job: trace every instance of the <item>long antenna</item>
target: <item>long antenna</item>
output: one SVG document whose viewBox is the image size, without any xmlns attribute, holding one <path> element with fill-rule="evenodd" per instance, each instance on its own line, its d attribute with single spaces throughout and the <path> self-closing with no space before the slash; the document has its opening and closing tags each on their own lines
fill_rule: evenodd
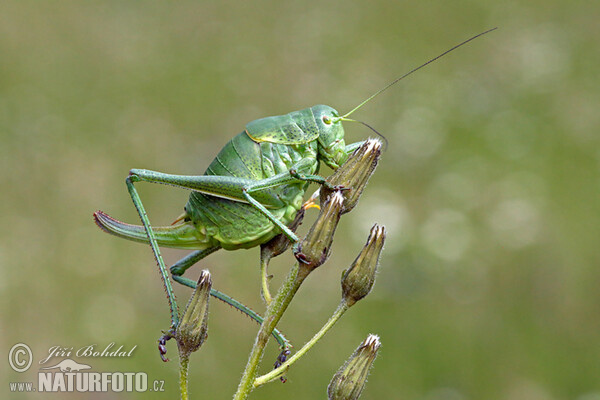
<svg viewBox="0 0 600 400">
<path fill-rule="evenodd" d="M 339 118 L 343 119 L 347 117 L 371 100 L 404 78 L 422 68 L 435 61 L 456 49 L 477 38 L 488 33 L 497 29 L 497 27 L 493 28 L 478 34 L 458 44 L 434 58 L 415 68 L 403 75 L 396 79 L 392 82 L 372 95 L 350 111 L 346 114 Z"/>
</svg>

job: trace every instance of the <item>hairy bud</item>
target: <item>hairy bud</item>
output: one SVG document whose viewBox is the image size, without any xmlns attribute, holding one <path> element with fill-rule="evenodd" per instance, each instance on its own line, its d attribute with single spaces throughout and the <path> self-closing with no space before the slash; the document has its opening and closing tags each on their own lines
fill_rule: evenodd
<svg viewBox="0 0 600 400">
<path fill-rule="evenodd" d="M 384 226 L 375 224 L 372 228 L 366 243 L 362 250 L 351 266 L 343 273 L 341 282 L 342 284 L 342 296 L 346 303 L 351 306 L 371 292 L 374 283 L 381 252 L 385 241 L 386 234 Z"/>
<path fill-rule="evenodd" d="M 340 186 L 351 190 L 344 191 L 344 197 L 343 214 L 351 211 L 356 205 L 370 177 L 373 173 L 378 163 L 381 153 L 382 143 L 377 139 L 368 139 L 355 151 L 350 155 L 347 161 L 330 176 L 326 181 L 336 188 Z M 327 197 L 331 191 L 324 187 L 321 193 L 321 200 Z"/>
<path fill-rule="evenodd" d="M 178 344 L 180 353 L 187 356 L 198 349 L 203 343 L 207 337 L 208 333 L 207 323 L 208 319 L 208 310 L 210 291 L 212 284 L 211 276 L 208 270 L 203 270 L 198 280 L 197 285 L 188 303 L 175 331 L 175 338 Z"/>
<path fill-rule="evenodd" d="M 358 399 L 365 385 L 369 372 L 376 357 L 379 348 L 381 344 L 378 336 L 371 334 L 365 339 L 341 368 L 336 372 L 329 385 L 327 390 L 329 400 L 354 400 Z"/>
<path fill-rule="evenodd" d="M 327 199 L 322 207 L 317 219 L 306 236 L 299 244 L 294 252 L 297 259 L 311 270 L 323 264 L 329 256 L 334 234 L 339 221 L 342 210 L 344 198 L 339 190 L 333 192 Z"/>
</svg>

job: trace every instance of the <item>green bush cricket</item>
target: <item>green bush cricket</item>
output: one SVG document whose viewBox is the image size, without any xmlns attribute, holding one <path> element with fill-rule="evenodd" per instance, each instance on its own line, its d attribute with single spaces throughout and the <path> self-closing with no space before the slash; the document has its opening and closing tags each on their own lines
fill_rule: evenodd
<svg viewBox="0 0 600 400">
<path fill-rule="evenodd" d="M 246 249 L 265 244 L 281 233 L 294 244 L 298 242 L 298 238 L 289 226 L 303 206 L 303 198 L 310 182 L 328 186 L 323 176 L 317 175 L 322 162 L 334 170 L 344 163 L 350 153 L 359 147 L 363 141 L 346 145 L 342 121 L 354 121 L 349 116 L 372 99 L 402 79 L 468 42 L 497 28 L 494 28 L 472 37 L 396 79 L 342 116 L 333 107 L 318 105 L 282 115 L 263 118 L 248 123 L 243 131 L 228 142 L 211 163 L 203 175 L 175 175 L 141 169 L 132 169 L 126 179 L 127 188 L 142 222 L 142 226 L 131 225 L 117 220 L 100 211 L 94 213 L 95 222 L 103 230 L 121 238 L 150 244 L 166 290 L 171 313 L 171 333 L 178 324 L 179 318 L 177 305 L 166 268 L 158 246 L 195 250 L 174 264 L 170 269 L 173 279 L 182 284 L 194 287 L 195 281 L 181 276 L 188 268 L 215 251 L 222 248 L 227 250 Z M 192 191 L 183 213 L 172 226 L 152 227 L 134 183 L 139 181 L 172 185 Z M 222 293 L 211 290 L 212 295 L 230 304 L 260 322 L 260 316 Z M 164 360 L 165 341 L 172 336 L 168 332 L 158 343 Z M 288 341 L 275 331 L 275 336 L 283 349 L 290 345 Z M 295 250 L 296 257 L 302 262 L 302 255 Z"/>
</svg>

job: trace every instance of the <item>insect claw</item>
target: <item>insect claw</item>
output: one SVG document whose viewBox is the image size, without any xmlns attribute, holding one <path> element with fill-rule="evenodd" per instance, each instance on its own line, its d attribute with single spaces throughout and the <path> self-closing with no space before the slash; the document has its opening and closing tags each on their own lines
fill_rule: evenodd
<svg viewBox="0 0 600 400">
<path fill-rule="evenodd" d="M 350 189 L 352 188 L 341 185 L 334 185 L 328 182 L 325 182 L 324 184 L 325 188 L 333 192 L 338 191 L 347 191 L 352 190 Z"/>
<path fill-rule="evenodd" d="M 287 359 L 291 352 L 290 350 L 286 348 L 279 355 L 276 360 L 274 364 L 274 369 L 276 369 L 280 367 Z M 280 379 L 282 383 L 286 383 L 287 379 L 285 375 L 284 375 L 280 377 Z"/>
<path fill-rule="evenodd" d="M 310 262 L 307 258 L 305 254 L 299 252 L 294 254 L 297 260 L 302 263 L 305 264 L 310 264 Z"/>
<path fill-rule="evenodd" d="M 163 362 L 168 362 L 170 361 L 169 358 L 165 357 L 166 351 L 167 351 L 165 346 L 160 345 L 158 346 L 159 348 L 160 356 Z"/>
<path fill-rule="evenodd" d="M 169 340 L 173 337 L 170 333 L 166 333 L 158 339 L 158 347 L 160 355 L 161 358 L 163 362 L 167 362 L 170 360 L 165 356 L 167 352 L 166 343 Z"/>
</svg>

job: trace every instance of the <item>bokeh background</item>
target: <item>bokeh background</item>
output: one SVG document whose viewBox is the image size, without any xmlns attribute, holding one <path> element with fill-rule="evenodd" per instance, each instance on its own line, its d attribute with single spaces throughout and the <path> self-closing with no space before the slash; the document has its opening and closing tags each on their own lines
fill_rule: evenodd
<svg viewBox="0 0 600 400">
<path fill-rule="evenodd" d="M 155 341 L 168 324 L 168 311 L 149 247 L 106 236 L 92 223 L 92 212 L 99 208 L 122 220 L 138 222 L 123 181 L 130 167 L 185 174 L 201 173 L 223 145 L 249 121 L 323 103 L 345 112 L 394 78 L 470 36 L 497 25 L 500 29 L 449 55 L 389 90 L 354 115 L 385 133 L 390 145 L 358 208 L 342 220 L 331 260 L 307 281 L 279 326 L 298 347 L 322 325 L 340 300 L 339 277 L 361 248 L 374 221 L 386 224 L 389 234 L 375 290 L 348 313 L 326 338 L 290 372 L 287 384 L 273 383 L 255 392 L 252 398 L 322 399 L 331 376 L 368 333 L 380 334 L 383 345 L 362 399 L 487 400 L 600 399 L 600 112 L 598 26 L 600 3 L 551 0 L 491 2 L 325 1 L 165 1 L 60 1 L 6 0 L 0 3 L 0 198 L 1 392 L 3 398 L 64 398 L 60 395 L 8 393 L 8 381 L 37 381 L 37 363 L 53 345 L 77 348 L 90 344 L 138 346 L 130 359 L 88 359 L 96 371 L 144 371 L 152 379 L 164 379 L 166 394 L 96 394 L 96 398 L 177 398 L 177 362 L 161 363 Z M 224 399 L 233 395 L 257 327 L 225 305 L 212 303 L 209 340 L 191 360 L 191 398 Z M 214 253 L 201 264 L 213 273 L 214 286 L 260 311 L 258 250 Z M 154 224 L 167 224 L 180 214 L 189 193 L 171 187 L 138 185 Z M 34 368 L 20 375 L 9 369 L 6 357 L 11 345 L 26 342 L 35 352 Z M 286 253 L 270 267 L 277 284 L 284 276 L 293 258 Z M 371 133 L 359 125 L 346 125 L 348 141 L 360 140 Z M 278 352 L 272 343 L 265 357 L 265 372 Z M 166 250 L 169 264 L 185 253 Z M 190 292 L 177 287 L 181 303 Z M 94 398 L 89 393 L 68 398 Z"/>
</svg>

